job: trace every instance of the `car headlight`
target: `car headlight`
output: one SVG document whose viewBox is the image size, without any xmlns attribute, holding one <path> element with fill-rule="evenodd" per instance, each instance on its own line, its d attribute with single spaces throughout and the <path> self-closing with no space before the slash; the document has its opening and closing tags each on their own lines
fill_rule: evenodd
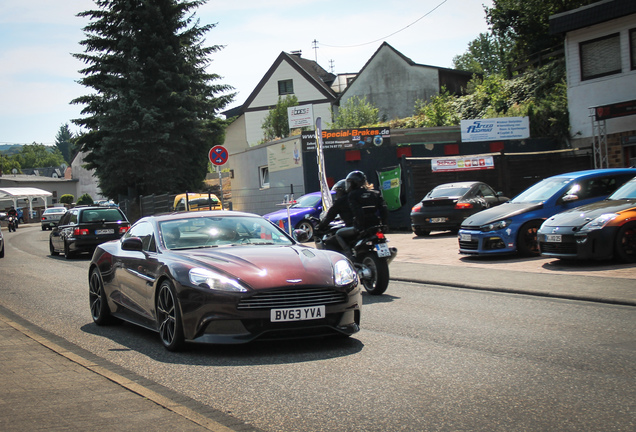
<svg viewBox="0 0 636 432">
<path fill-rule="evenodd" d="M 208 288 L 214 290 L 234 292 L 245 292 L 249 291 L 235 280 L 203 268 L 194 268 L 189 271 L 189 276 L 190 282 L 194 285 Z"/>
<path fill-rule="evenodd" d="M 608 214 L 603 214 L 584 225 L 581 229 L 581 231 L 590 231 L 604 228 L 607 224 L 619 215 L 615 213 L 606 213 Z"/>
<path fill-rule="evenodd" d="M 351 265 L 348 260 L 340 260 L 335 264 L 334 269 L 334 280 L 336 285 L 341 286 L 348 285 L 357 280 L 357 275 L 354 269 Z"/>
<path fill-rule="evenodd" d="M 495 231 L 503 229 L 511 225 L 511 220 L 509 219 L 505 219 L 507 220 L 502 220 L 487 224 L 480 227 L 480 230 L 484 232 Z"/>
</svg>

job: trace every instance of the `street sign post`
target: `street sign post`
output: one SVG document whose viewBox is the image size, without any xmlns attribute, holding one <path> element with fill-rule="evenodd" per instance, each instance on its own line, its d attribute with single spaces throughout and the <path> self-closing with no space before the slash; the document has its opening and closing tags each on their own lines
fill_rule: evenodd
<svg viewBox="0 0 636 432">
<path fill-rule="evenodd" d="M 229 154 L 226 148 L 220 145 L 216 145 L 210 150 L 209 155 L 209 159 L 213 165 L 219 167 L 228 162 Z M 223 193 L 222 176 L 221 169 L 217 168 L 219 176 L 219 184 L 220 192 L 221 208 L 224 209 L 225 208 L 224 204 Z"/>
</svg>

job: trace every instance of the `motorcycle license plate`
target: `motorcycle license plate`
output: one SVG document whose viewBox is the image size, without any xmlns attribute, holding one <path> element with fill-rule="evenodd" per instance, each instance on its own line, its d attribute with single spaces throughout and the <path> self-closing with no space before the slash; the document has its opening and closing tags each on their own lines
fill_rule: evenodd
<svg viewBox="0 0 636 432">
<path fill-rule="evenodd" d="M 389 257 L 391 254 L 387 244 L 385 243 L 380 243 L 375 245 L 376 251 L 379 257 Z"/>
<path fill-rule="evenodd" d="M 295 321 L 321 319 L 325 317 L 325 305 L 320 306 L 302 307 L 296 308 L 274 309 L 270 310 L 270 322 L 282 322 Z"/>
</svg>

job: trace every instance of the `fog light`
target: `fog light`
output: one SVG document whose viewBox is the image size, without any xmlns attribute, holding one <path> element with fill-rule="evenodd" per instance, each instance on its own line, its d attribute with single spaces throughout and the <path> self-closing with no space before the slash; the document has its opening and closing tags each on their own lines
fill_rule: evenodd
<svg viewBox="0 0 636 432">
<path fill-rule="evenodd" d="M 484 240 L 484 249 L 488 250 L 503 249 L 505 248 L 505 244 L 501 238 L 497 237 L 491 237 Z"/>
</svg>

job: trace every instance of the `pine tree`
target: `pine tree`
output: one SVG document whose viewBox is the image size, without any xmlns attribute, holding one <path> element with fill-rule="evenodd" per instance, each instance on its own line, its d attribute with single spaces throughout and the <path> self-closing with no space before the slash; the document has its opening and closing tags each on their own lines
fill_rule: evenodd
<svg viewBox="0 0 636 432">
<path fill-rule="evenodd" d="M 208 0 L 94 0 L 99 9 L 82 12 L 77 16 L 88 17 L 92 20 L 85 28 L 84 53 L 73 55 L 88 65 L 80 71 L 85 76 L 79 82 L 95 92 L 78 98 L 71 103 L 86 105 L 81 112 L 85 117 L 72 121 L 88 130 L 77 138 L 81 150 L 88 153 L 85 160 L 89 169 L 95 169 L 102 192 L 111 198 L 127 195 L 180 192 L 197 189 L 207 173 L 209 148 L 223 142 L 225 121 L 216 116 L 233 98 L 230 85 L 213 84 L 220 76 L 206 72 L 212 54 L 220 50 L 222 45 L 203 46 L 203 37 L 215 25 L 200 25 L 191 11 Z"/>
<path fill-rule="evenodd" d="M 66 124 L 61 126 L 56 136 L 55 144 L 57 148 L 62 154 L 67 165 L 70 166 L 75 154 L 73 150 L 73 135 L 69 128 L 69 124 Z"/>
</svg>

